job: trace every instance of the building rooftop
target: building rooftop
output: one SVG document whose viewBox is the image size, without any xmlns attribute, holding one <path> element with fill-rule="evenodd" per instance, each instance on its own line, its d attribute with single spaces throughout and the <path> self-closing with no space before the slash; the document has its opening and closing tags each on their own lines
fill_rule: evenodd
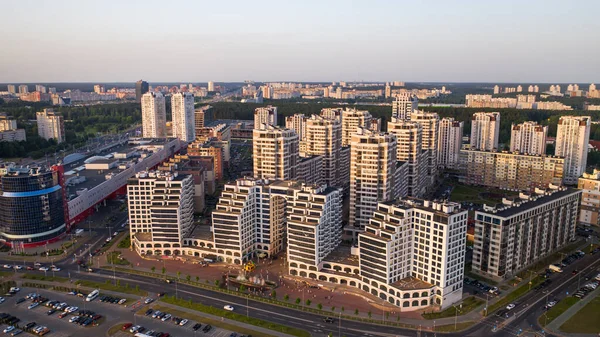
<svg viewBox="0 0 600 337">
<path fill-rule="evenodd" d="M 345 264 L 353 266 L 359 266 L 359 260 L 357 256 L 351 254 L 351 247 L 344 245 L 338 245 L 334 250 L 327 255 L 323 261 L 325 262 Z"/>
<path fill-rule="evenodd" d="M 449 215 L 456 214 L 467 210 L 461 209 L 460 203 L 446 201 L 444 200 L 433 200 L 433 201 L 421 199 L 411 197 L 407 197 L 396 201 L 381 202 L 381 204 L 390 205 L 395 206 L 401 208 L 415 208 L 427 211 L 445 215 Z"/>
<path fill-rule="evenodd" d="M 531 196 L 527 199 L 523 199 L 526 195 L 522 194 L 518 197 L 511 199 L 504 199 L 502 204 L 498 205 L 495 207 L 491 207 L 484 205 L 482 209 L 477 211 L 479 212 L 491 214 L 502 217 L 509 217 L 522 212 L 539 206 L 565 196 L 574 194 L 581 193 L 581 190 L 570 188 L 562 188 L 554 191 L 544 191 L 543 195 L 539 189 L 540 194 Z"/>
<path fill-rule="evenodd" d="M 400 290 L 406 290 L 427 289 L 433 287 L 433 285 L 427 282 L 426 282 L 414 277 L 409 277 L 402 279 L 395 282 L 390 285 Z"/>
<path fill-rule="evenodd" d="M 197 225 L 190 234 L 189 237 L 194 239 L 212 241 L 214 236 L 210 225 Z"/>
</svg>

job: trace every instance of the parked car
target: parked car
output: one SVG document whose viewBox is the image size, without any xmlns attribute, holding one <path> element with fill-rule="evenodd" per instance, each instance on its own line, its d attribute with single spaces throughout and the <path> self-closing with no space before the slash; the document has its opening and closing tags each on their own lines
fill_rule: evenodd
<svg viewBox="0 0 600 337">
<path fill-rule="evenodd" d="M 224 308 L 225 310 L 230 311 L 234 311 L 234 307 L 230 305 L 225 305 Z"/>
<path fill-rule="evenodd" d="M 516 305 L 512 303 L 506 306 L 507 311 L 508 310 L 511 310 L 515 308 Z"/>
</svg>

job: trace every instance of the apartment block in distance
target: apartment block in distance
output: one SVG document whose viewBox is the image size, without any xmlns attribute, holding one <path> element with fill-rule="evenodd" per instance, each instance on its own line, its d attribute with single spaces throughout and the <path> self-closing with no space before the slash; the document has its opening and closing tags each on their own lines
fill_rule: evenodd
<svg viewBox="0 0 600 337">
<path fill-rule="evenodd" d="M 579 219 L 581 223 L 589 225 L 600 226 L 600 170 L 594 168 L 593 173 L 583 173 L 583 176 L 578 179 L 578 189 L 582 191 Z"/>
<path fill-rule="evenodd" d="M 498 149 L 500 121 L 500 112 L 479 112 L 473 114 L 472 121 L 471 130 L 470 145 L 472 150 L 494 151 Z"/>
<path fill-rule="evenodd" d="M 548 127 L 537 124 L 537 122 L 526 122 L 519 124 L 512 124 L 511 129 L 510 152 L 519 152 L 534 155 L 545 155 L 546 149 L 546 142 Z"/>
<path fill-rule="evenodd" d="M 0 113 L 0 142 L 3 141 L 11 142 L 14 141 L 26 141 L 26 136 L 25 129 L 17 129 L 17 121 L 14 119 L 10 119 L 5 113 Z"/>
<path fill-rule="evenodd" d="M 182 241 L 190 235 L 193 229 L 194 221 L 193 217 L 194 209 L 194 181 L 191 175 L 160 171 L 144 171 L 136 174 L 134 178 L 129 179 L 127 184 L 130 233 L 136 249 L 140 255 L 182 255 Z"/>
<path fill-rule="evenodd" d="M 298 135 L 300 141 L 301 141 L 305 139 L 305 135 L 306 121 L 307 117 L 303 114 L 294 114 L 294 115 L 286 117 L 285 120 L 285 126 L 286 128 L 294 130 Z"/>
<path fill-rule="evenodd" d="M 194 98 L 193 94 L 186 92 L 182 92 L 178 93 L 174 93 L 171 98 L 171 103 L 173 127 L 173 137 L 178 138 L 185 142 L 192 142 L 195 138 L 195 123 Z"/>
<path fill-rule="evenodd" d="M 422 126 L 422 145 L 421 149 L 427 151 L 425 163 L 425 178 L 427 187 L 431 186 L 435 183 L 438 173 L 438 146 L 439 124 L 439 115 L 436 113 L 414 110 L 409 117 L 411 121 L 418 123 Z"/>
<path fill-rule="evenodd" d="M 159 92 L 147 92 L 141 96 L 142 124 L 143 138 L 162 138 L 166 137 L 166 108 L 164 96 Z"/>
<path fill-rule="evenodd" d="M 475 227 L 472 271 L 483 276 L 497 280 L 509 279 L 523 270 L 555 252 L 575 239 L 575 232 L 578 216 L 578 208 L 581 191 L 575 189 L 562 187 L 555 189 L 543 190 L 537 189 L 532 195 L 522 194 L 517 198 L 511 199 L 504 199 L 502 204 L 495 207 L 484 206 L 484 208 L 475 212 Z"/>
<path fill-rule="evenodd" d="M 444 118 L 440 121 L 438 141 L 438 163 L 441 167 L 451 169 L 459 169 L 460 165 L 460 152 L 462 145 L 462 140 L 464 124 L 463 122 L 455 121 L 454 118 Z"/>
<path fill-rule="evenodd" d="M 305 155 L 310 156 L 315 155 L 322 156 L 323 165 L 321 173 L 323 182 L 331 186 L 343 187 L 347 184 L 343 178 L 341 169 L 342 129 L 340 121 L 336 119 L 329 119 L 317 115 L 313 115 L 304 121 L 305 133 L 304 143 L 305 147 L 304 151 Z"/>
<path fill-rule="evenodd" d="M 299 159 L 299 143 L 298 136 L 294 130 L 279 127 L 262 123 L 253 130 L 253 154 L 254 178 L 266 179 L 292 180 L 296 178 L 296 172 Z"/>
<path fill-rule="evenodd" d="M 55 139 L 58 143 L 65 142 L 65 136 L 64 121 L 63 117 L 57 114 L 51 109 L 43 109 L 43 111 L 36 113 L 38 133 L 40 137 L 48 140 L 51 139 Z"/>
<path fill-rule="evenodd" d="M 268 105 L 270 106 L 256 108 L 254 114 L 254 128 L 260 128 L 261 124 L 277 126 L 277 107 L 272 106 Z"/>
<path fill-rule="evenodd" d="M 425 183 L 427 164 L 422 153 L 422 136 L 423 130 L 422 125 L 416 122 L 399 119 L 392 117 L 390 122 L 388 122 L 388 132 L 395 135 L 397 139 L 397 150 L 396 159 L 407 163 L 408 169 L 408 174 L 400 179 L 406 181 L 408 196 L 419 197 L 425 192 L 426 183 Z"/>
<path fill-rule="evenodd" d="M 400 92 L 395 98 L 392 104 L 392 117 L 397 119 L 404 120 L 410 120 L 413 111 L 417 110 L 418 106 L 418 101 L 417 96 L 411 93 L 407 92 Z"/>
<path fill-rule="evenodd" d="M 546 188 L 552 185 L 558 186 L 562 185 L 564 171 L 565 159 L 560 157 L 523 154 L 518 152 L 512 153 L 505 151 L 501 152 L 469 150 L 461 150 L 461 167 L 464 183 L 474 185 L 494 187 L 502 189 L 525 190 L 533 190 L 536 188 Z"/>
<path fill-rule="evenodd" d="M 591 125 L 591 116 L 561 116 L 558 122 L 557 129 L 557 135 L 555 145 L 555 156 L 565 157 L 564 172 L 564 183 L 568 185 L 573 185 L 577 184 L 578 179 L 586 170 L 588 151 L 588 147 Z"/>
<path fill-rule="evenodd" d="M 360 110 L 347 108 L 341 112 L 342 134 L 342 146 L 349 146 L 351 142 L 352 136 L 354 134 L 357 132 L 357 128 L 364 128 L 368 129 L 372 118 L 371 114 L 366 110 Z"/>
</svg>

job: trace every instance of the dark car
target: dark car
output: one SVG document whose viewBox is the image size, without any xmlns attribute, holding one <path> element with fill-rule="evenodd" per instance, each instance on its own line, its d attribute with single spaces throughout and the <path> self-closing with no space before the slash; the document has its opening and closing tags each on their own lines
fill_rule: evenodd
<svg viewBox="0 0 600 337">
<path fill-rule="evenodd" d="M 146 317 L 147 316 L 151 315 L 154 311 L 152 309 L 148 309 L 145 313 Z"/>
<path fill-rule="evenodd" d="M 208 324 L 201 330 L 205 333 L 211 330 L 212 326 Z"/>
<path fill-rule="evenodd" d="M 47 311 L 47 315 L 51 315 L 55 313 L 56 311 L 55 309 L 51 309 Z"/>
<path fill-rule="evenodd" d="M 29 329 L 35 326 L 36 326 L 37 323 L 35 322 L 31 322 L 27 324 L 23 327 L 26 329 Z"/>
<path fill-rule="evenodd" d="M 334 319 L 330 317 L 325 317 L 327 318 L 323 318 L 323 322 L 328 323 L 333 323 L 334 321 Z"/>
<path fill-rule="evenodd" d="M 195 332 L 196 331 L 200 329 L 201 328 L 201 324 L 200 323 L 196 323 L 192 328 Z"/>
<path fill-rule="evenodd" d="M 16 304 L 19 304 L 24 302 L 27 300 L 24 298 L 19 298 L 16 302 Z"/>
</svg>

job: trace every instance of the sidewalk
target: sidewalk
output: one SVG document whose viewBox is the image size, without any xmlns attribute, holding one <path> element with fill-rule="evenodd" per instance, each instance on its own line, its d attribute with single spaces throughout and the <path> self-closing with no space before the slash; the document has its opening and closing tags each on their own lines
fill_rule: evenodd
<svg viewBox="0 0 600 337">
<path fill-rule="evenodd" d="M 586 296 L 583 300 L 581 300 L 572 306 L 564 312 L 558 317 L 549 324 L 547 325 L 546 330 L 547 330 L 562 336 L 578 337 L 589 336 L 596 336 L 589 334 L 573 334 L 560 332 L 560 327 L 581 309 L 595 298 L 600 295 L 600 287 Z"/>
</svg>

